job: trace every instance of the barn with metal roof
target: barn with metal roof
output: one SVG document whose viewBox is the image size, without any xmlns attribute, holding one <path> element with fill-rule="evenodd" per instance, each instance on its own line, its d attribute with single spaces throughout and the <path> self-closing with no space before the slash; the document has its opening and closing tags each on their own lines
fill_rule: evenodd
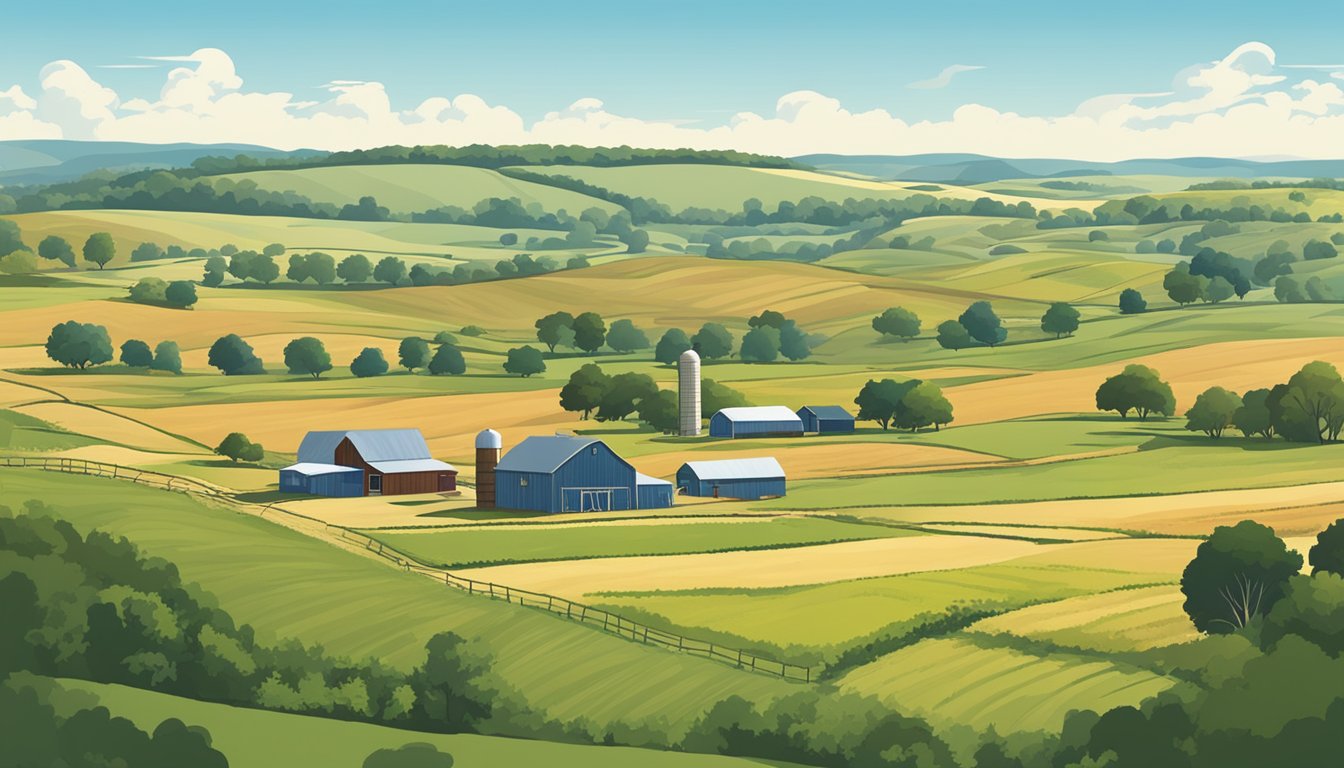
<svg viewBox="0 0 1344 768">
<path fill-rule="evenodd" d="M 841 406 L 804 406 L 797 411 L 797 415 L 803 423 L 804 432 L 822 434 L 851 433 L 855 431 L 855 417 Z"/>
<path fill-rule="evenodd" d="M 451 465 L 433 458 L 421 432 L 415 429 L 316 431 L 308 433 L 299 446 L 297 463 L 280 470 L 280 490 L 287 492 L 340 497 L 444 492 L 456 490 L 456 469 Z"/>
<path fill-rule="evenodd" d="M 676 485 L 681 492 L 689 496 L 754 500 L 762 498 L 784 496 L 786 492 L 786 475 L 778 461 L 772 457 L 686 462 L 676 473 Z"/>
<path fill-rule="evenodd" d="M 673 504 L 671 483 L 642 475 L 601 440 L 594 438 L 556 435 L 528 437 L 504 456 L 495 468 L 495 504 L 504 509 L 531 510 L 550 513 L 608 511 L 669 507 Z"/>
<path fill-rule="evenodd" d="M 724 408 L 715 413 L 710 420 L 710 435 L 714 437 L 733 438 L 779 436 L 800 436 L 804 432 L 802 419 L 789 408 L 782 406 L 759 406 Z"/>
</svg>

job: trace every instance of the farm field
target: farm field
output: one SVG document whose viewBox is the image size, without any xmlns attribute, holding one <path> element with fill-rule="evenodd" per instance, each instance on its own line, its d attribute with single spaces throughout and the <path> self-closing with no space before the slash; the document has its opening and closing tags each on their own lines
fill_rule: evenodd
<svg viewBox="0 0 1344 768">
<path fill-rule="evenodd" d="M 509 530 L 502 526 L 457 527 L 444 531 L 376 531 L 376 539 L 423 562 L 445 567 L 461 567 L 508 562 L 571 560 L 625 556 L 649 556 L 741 550 L 776 549 L 841 541 L 899 537 L 914 534 L 902 529 L 834 521 L 822 518 L 772 518 L 760 519 L 725 517 L 696 520 L 647 519 L 601 523 L 545 525 L 540 523 L 526 525 L 524 530 Z"/>
<path fill-rule="evenodd" d="M 1289 389 L 1262 405 L 1274 437 L 1240 429 L 1236 410 L 1211 432 L 1186 412 L 1214 386 L 1250 410 L 1250 391 L 1281 386 L 1310 363 L 1344 368 L 1344 261 L 1304 251 L 1344 245 L 1344 226 L 1327 217 L 1344 207 L 1344 193 L 1326 189 L 1186 190 L 1206 178 L 1128 174 L 1011 179 L 968 186 L 718 163 L 532 164 L 493 170 L 444 162 L 267 167 L 190 176 L 262 204 L 296 196 L 337 208 L 374 195 L 388 220 L 98 207 L 75 188 L 0 216 L 31 250 L 52 236 L 69 241 L 76 263 L 39 257 L 31 274 L 0 274 L 0 506 L 40 499 L 81 531 L 101 529 L 165 560 L 265 643 L 296 641 L 407 672 L 424 661 L 429 638 L 451 630 L 483 657 L 534 741 L 425 734 L 183 700 L 143 690 L 68 680 L 139 723 L 174 715 L 206 724 L 237 765 L 288 765 L 311 757 L 348 765 L 399 739 L 439 743 L 463 764 L 788 765 L 768 756 L 750 759 L 560 744 L 567 739 L 674 745 L 705 715 L 739 716 L 737 697 L 755 707 L 819 707 L 817 718 L 862 722 L 880 712 L 920 717 L 966 761 L 992 732 L 1010 743 L 1057 736 L 1069 711 L 1138 706 L 1167 691 L 1197 702 L 1228 665 L 1187 614 L 1181 575 L 1215 529 L 1254 519 L 1305 557 L 1323 529 L 1344 516 L 1344 447 L 1285 438 Z M 788 475 L 784 495 L 752 501 L 675 494 L 672 507 L 555 514 L 482 507 L 474 439 L 484 429 L 499 430 L 506 455 L 531 436 L 597 437 L 638 472 L 671 481 L 684 462 L 774 457 Z M 458 470 L 454 492 L 333 498 L 281 492 L 278 477 L 310 430 L 420 429 L 431 455 Z M 679 437 L 654 407 L 678 389 L 677 354 L 700 345 L 704 417 L 729 405 L 839 406 L 860 417 L 853 432 L 741 438 Z M 129 260 L 141 243 L 199 249 L 284 247 L 270 281 L 229 270 L 207 285 L 204 257 Z M 1141 217 L 1090 219 L 1136 196 L 1222 210 L 1252 204 L 1301 209 L 1312 221 Z M 1133 364 L 1153 368 L 1171 397 L 1145 418 L 1098 410 L 1098 387 Z M 619 617 L 616 632 L 445 586 L 456 577 L 590 607 Z M 1182 300 L 1166 284 L 1207 246 L 1248 281 L 1229 297 Z M 287 272 L 290 256 L 400 258 L 408 274 L 383 280 L 309 279 Z M 112 358 L 84 368 L 57 360 L 56 327 L 71 320 L 105 328 Z M 525 208 L 489 225 L 410 222 L 411 214 L 515 196 Z M 874 402 L 886 379 L 914 386 L 945 414 L 910 427 L 911 405 Z M 184 310 L 131 298 L 147 279 L 190 282 L 197 300 Z M 177 343 L 182 371 L 152 370 L 122 354 L 126 341 Z M 28 458 L 116 464 L 117 480 L 13 467 Z M 132 484 L 142 470 L 205 483 L 216 500 Z M 629 623 L 718 649 L 717 661 L 652 645 Z M 225 375 L 224 335 L 237 334 L 265 370 Z M 108 232 L 117 253 L 103 270 L 81 258 L 93 232 Z M 893 307 L 918 315 L 918 328 L 882 335 L 874 321 Z M 983 304 L 1006 334 L 1001 343 L 969 336 Z M 1287 247 L 1288 271 L 1248 278 L 1271 250 Z M 316 338 L 327 361 L 306 371 L 292 342 Z M 417 338 L 432 356 L 451 346 L 465 370 L 413 358 Z M 782 680 L 745 659 L 795 664 L 802 680 Z M 230 458 L 221 443 L 236 431 L 262 450 Z M 356 376 L 353 360 L 377 351 L 388 370 Z M 521 255 L 551 257 L 555 270 L 520 274 Z M 1077 324 L 1057 331 L 1042 317 L 1067 305 Z M 601 339 L 578 341 L 584 313 L 602 321 Z M 150 194 L 146 181 L 129 179 L 105 194 Z M 917 195 L 940 199 L 940 207 L 890 208 Z M 542 330 L 553 313 L 570 314 L 562 333 Z M 1120 308 L 1133 291 L 1147 303 L 1140 312 Z M 605 189 L 569 191 L 558 175 Z M 652 198 L 669 210 L 650 210 L 624 196 Z M 882 214 L 855 201 L 889 200 Z M 624 402 L 616 381 L 641 388 Z M 789 215 L 820 200 L 820 213 Z"/>
</svg>

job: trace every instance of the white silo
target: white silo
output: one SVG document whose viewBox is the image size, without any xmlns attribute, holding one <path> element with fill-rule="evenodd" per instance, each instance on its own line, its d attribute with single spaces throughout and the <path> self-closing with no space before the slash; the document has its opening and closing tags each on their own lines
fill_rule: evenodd
<svg viewBox="0 0 1344 768">
<path fill-rule="evenodd" d="M 679 436 L 698 436 L 701 432 L 701 400 L 700 357 L 695 350 L 686 350 L 678 360 Z"/>
</svg>

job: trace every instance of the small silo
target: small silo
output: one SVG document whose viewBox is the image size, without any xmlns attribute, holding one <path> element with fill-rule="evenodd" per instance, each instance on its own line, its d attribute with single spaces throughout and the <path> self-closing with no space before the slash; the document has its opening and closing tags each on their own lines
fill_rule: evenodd
<svg viewBox="0 0 1344 768">
<path fill-rule="evenodd" d="M 487 429 L 478 434 L 475 443 L 475 454 L 477 507 L 487 509 L 494 508 L 496 503 L 496 492 L 495 471 L 501 457 L 502 449 L 502 436 L 497 430 Z"/>
<path fill-rule="evenodd" d="M 678 361 L 679 432 L 681 436 L 699 436 L 701 432 L 701 400 L 700 357 L 694 349 L 683 352 Z"/>
</svg>

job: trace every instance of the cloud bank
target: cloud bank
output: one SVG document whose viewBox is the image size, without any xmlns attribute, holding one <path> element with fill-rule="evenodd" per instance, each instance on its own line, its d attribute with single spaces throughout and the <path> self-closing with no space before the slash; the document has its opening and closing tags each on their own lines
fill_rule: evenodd
<svg viewBox="0 0 1344 768">
<path fill-rule="evenodd" d="M 772 113 L 739 112 L 719 126 L 684 120 L 661 121 L 611 113 L 599 98 L 585 97 L 529 123 L 513 110 L 472 94 L 432 97 L 410 108 L 396 106 L 382 83 L 338 80 L 322 86 L 320 99 L 303 100 L 291 93 L 248 90 L 228 53 L 205 48 L 184 56 L 157 57 L 173 64 L 155 98 L 127 98 L 100 83 L 75 61 L 57 60 L 41 69 L 37 91 L 30 95 L 16 84 L 0 92 L 0 138 L 54 138 L 165 142 L 245 142 L 287 149 L 307 147 L 335 150 L 398 144 L 540 143 L 741 150 L 784 155 L 826 152 L 861 154 L 907 154 L 927 152 L 973 152 L 1010 157 L 1068 157 L 1099 160 L 1180 156 L 1251 156 L 1344 157 L 1344 71 L 1328 65 L 1279 65 L 1275 51 L 1264 43 L 1248 42 L 1217 61 L 1194 64 L 1175 75 L 1170 89 L 1158 93 L 1098 94 L 1064 115 L 1027 115 L 967 102 L 946 121 L 908 121 L 884 109 L 853 111 L 826 94 L 804 90 L 781 95 Z M 946 83 L 966 66 L 954 64 L 926 84 Z"/>
</svg>

